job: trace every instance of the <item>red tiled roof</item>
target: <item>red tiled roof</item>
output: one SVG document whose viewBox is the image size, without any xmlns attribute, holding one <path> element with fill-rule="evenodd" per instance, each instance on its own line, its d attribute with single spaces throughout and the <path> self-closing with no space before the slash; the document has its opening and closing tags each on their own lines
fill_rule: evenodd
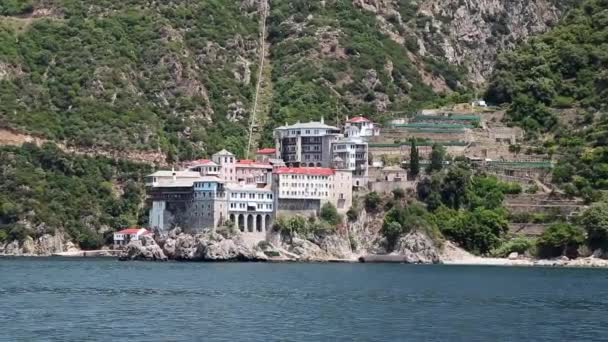
<svg viewBox="0 0 608 342">
<path fill-rule="evenodd" d="M 119 231 L 115 233 L 129 235 L 134 235 L 138 233 L 142 228 L 131 227 L 131 228 L 124 229 L 120 231 Z M 152 233 L 144 229 L 146 231 L 142 234 L 146 235 Z"/>
<path fill-rule="evenodd" d="M 256 154 L 264 154 L 262 155 L 269 154 L 274 154 L 276 153 L 276 149 L 274 148 L 264 148 L 257 150 Z"/>
<path fill-rule="evenodd" d="M 278 167 L 273 173 L 280 174 L 293 174 L 308 175 L 325 176 L 329 176 L 334 175 L 334 170 L 330 168 L 312 167 L 300 167 L 296 168 L 284 167 Z"/>
<path fill-rule="evenodd" d="M 252 160 L 246 159 L 242 159 L 244 160 L 239 160 L 236 164 L 241 166 L 245 166 L 264 167 L 271 167 L 271 164 L 267 162 L 259 162 Z"/>
<path fill-rule="evenodd" d="M 352 123 L 370 122 L 371 121 L 366 118 L 361 116 L 356 116 L 358 117 L 354 117 L 351 119 L 347 120 L 347 122 Z"/>
</svg>

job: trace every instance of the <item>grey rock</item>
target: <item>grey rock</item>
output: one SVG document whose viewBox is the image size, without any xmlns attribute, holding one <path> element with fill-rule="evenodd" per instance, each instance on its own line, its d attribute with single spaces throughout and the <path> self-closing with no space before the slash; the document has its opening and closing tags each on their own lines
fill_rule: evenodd
<svg viewBox="0 0 608 342">
<path fill-rule="evenodd" d="M 404 262 L 411 263 L 420 263 L 425 264 L 438 263 L 440 260 L 438 249 L 435 244 L 427 235 L 422 232 L 414 231 L 402 236 L 397 242 L 394 251 L 390 254 L 404 256 Z"/>
<path fill-rule="evenodd" d="M 141 240 L 131 241 L 124 250 L 121 254 L 119 258 L 121 260 L 136 260 L 159 261 L 163 261 L 167 260 L 167 258 L 160 246 L 159 247 L 151 235 L 146 235 L 139 238 Z"/>
</svg>

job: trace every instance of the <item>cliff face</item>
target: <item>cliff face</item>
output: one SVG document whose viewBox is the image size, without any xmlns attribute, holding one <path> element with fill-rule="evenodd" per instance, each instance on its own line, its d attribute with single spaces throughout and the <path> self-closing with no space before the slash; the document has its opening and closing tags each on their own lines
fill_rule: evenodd
<svg viewBox="0 0 608 342">
<path fill-rule="evenodd" d="M 376 14 L 380 23 L 380 27 L 396 41 L 409 44 L 420 58 L 428 57 L 445 59 L 451 64 L 462 66 L 467 70 L 467 79 L 476 84 L 483 84 L 493 69 L 497 53 L 503 50 L 513 48 L 515 44 L 535 35 L 546 31 L 559 20 L 560 11 L 553 0 L 429 0 L 419 1 L 417 6 L 414 1 L 381 0 L 354 0 L 355 5 Z"/>
</svg>

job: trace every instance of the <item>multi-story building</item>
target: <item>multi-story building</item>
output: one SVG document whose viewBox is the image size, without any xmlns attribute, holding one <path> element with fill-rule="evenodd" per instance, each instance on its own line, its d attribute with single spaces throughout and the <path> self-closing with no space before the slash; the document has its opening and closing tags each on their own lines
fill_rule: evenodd
<svg viewBox="0 0 608 342">
<path fill-rule="evenodd" d="M 380 130 L 377 124 L 372 122 L 366 118 L 361 116 L 358 116 L 351 119 L 347 119 L 344 126 L 344 133 L 346 137 L 353 138 L 362 138 L 364 139 L 368 137 L 376 136 L 380 135 Z"/>
<path fill-rule="evenodd" d="M 298 123 L 291 125 L 287 125 L 276 128 L 274 132 L 277 158 L 281 158 L 287 166 L 330 167 L 331 163 L 331 147 L 332 143 L 342 137 L 339 128 L 327 125 L 322 118 L 320 122 Z"/>
<path fill-rule="evenodd" d="M 241 185 L 232 183 L 227 185 L 228 193 L 228 216 L 230 220 L 241 232 L 254 233 L 265 233 L 271 226 L 274 215 L 274 197 L 273 193 L 269 187 L 258 187 L 254 185 Z"/>
<path fill-rule="evenodd" d="M 251 160 L 240 160 L 234 165 L 236 180 L 238 182 L 243 182 L 246 184 L 261 184 L 265 185 L 271 183 L 271 179 L 273 166 L 268 162 L 259 162 Z"/>
<path fill-rule="evenodd" d="M 368 144 L 360 138 L 345 138 L 337 141 L 332 144 L 332 150 L 333 161 L 337 158 L 342 162 L 341 166 L 334 165 L 335 168 L 345 169 L 352 172 L 353 182 L 353 186 L 362 186 L 367 184 L 368 172 Z"/>
<path fill-rule="evenodd" d="M 220 166 L 216 163 L 211 160 L 207 159 L 202 159 L 198 160 L 192 161 L 186 163 L 187 170 L 197 172 L 202 176 L 219 176 L 220 172 Z"/>
<path fill-rule="evenodd" d="M 327 202 L 332 203 L 338 210 L 343 212 L 349 209 L 352 204 L 352 173 L 348 170 L 336 170 L 329 168 L 305 167 L 294 168 L 284 167 L 275 169 L 273 176 L 273 192 L 275 195 L 275 205 L 278 213 L 303 213 L 307 214 L 311 213 L 318 214 L 321 207 Z"/>
<path fill-rule="evenodd" d="M 218 176 L 222 179 L 228 181 L 237 181 L 236 177 L 236 173 L 235 166 L 237 161 L 234 155 L 230 152 L 224 149 L 212 155 L 212 161 L 217 164 L 220 168 L 219 174 Z"/>
</svg>

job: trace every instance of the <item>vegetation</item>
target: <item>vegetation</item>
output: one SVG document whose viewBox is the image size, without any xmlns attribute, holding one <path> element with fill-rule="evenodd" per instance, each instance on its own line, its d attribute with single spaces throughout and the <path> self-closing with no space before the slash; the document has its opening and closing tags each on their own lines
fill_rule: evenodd
<svg viewBox="0 0 608 342">
<path fill-rule="evenodd" d="M 376 192 L 369 192 L 365 197 L 365 207 L 366 211 L 371 212 L 376 212 L 380 207 L 381 201 L 382 201 L 378 193 Z"/>
<path fill-rule="evenodd" d="M 330 233 L 335 231 L 335 226 L 333 226 L 327 222 L 322 220 L 318 220 L 314 217 L 306 218 L 297 214 L 296 216 L 286 217 L 278 217 L 273 226 L 273 230 L 280 233 L 285 236 L 292 238 L 297 235 L 308 237 L 312 235 L 321 235 Z"/>
<path fill-rule="evenodd" d="M 504 258 L 509 256 L 512 252 L 518 253 L 518 255 L 523 255 L 527 253 L 532 254 L 536 246 L 536 240 L 524 237 L 515 237 L 515 238 L 508 240 L 503 243 L 497 248 L 491 251 L 491 255 L 495 257 L 499 257 Z"/>
<path fill-rule="evenodd" d="M 336 226 L 342 223 L 342 218 L 339 214 L 336 208 L 332 203 L 328 202 L 321 207 L 320 214 L 320 218 L 324 221 L 328 223 L 333 226 Z"/>
<path fill-rule="evenodd" d="M 563 255 L 573 258 L 578 256 L 578 247 L 584 243 L 584 232 L 579 228 L 567 223 L 557 223 L 552 225 L 539 237 L 538 242 L 539 256 L 544 257 L 555 257 Z"/>
<path fill-rule="evenodd" d="M 440 241 L 441 235 L 433 219 L 433 215 L 426 211 L 424 207 L 418 204 L 413 204 L 405 206 L 398 205 L 389 210 L 385 215 L 381 232 L 387 240 L 390 250 L 394 247 L 400 236 L 401 236 L 413 231 L 422 231 L 428 234 L 434 241 Z"/>
<path fill-rule="evenodd" d="M 444 160 L 446 152 L 444 147 L 438 144 L 433 144 L 430 159 L 430 163 L 427 169 L 427 173 L 431 173 L 439 171 L 443 168 L 444 164 Z"/>
<path fill-rule="evenodd" d="M 409 168 L 411 177 L 415 179 L 418 175 L 420 172 L 420 160 L 419 153 L 418 149 L 416 145 L 416 140 L 412 139 L 410 147 L 410 159 Z"/>
<path fill-rule="evenodd" d="M 62 152 L 54 145 L 47 144 L 40 148 L 27 143 L 22 148 L 8 147 L 0 148 L 0 205 L 0 232 L 10 240 L 23 240 L 27 235 L 35 238 L 46 233 L 53 233 L 59 230 L 64 231 L 84 249 L 93 249 L 99 247 L 103 242 L 100 230 L 114 230 L 137 224 L 146 218 L 140 214 L 144 196 L 143 176 L 150 171 L 149 167 L 128 162 L 116 161 L 104 158 L 93 158 L 69 155 Z"/>
<path fill-rule="evenodd" d="M 608 118 L 604 113 L 608 104 L 608 56 L 606 47 L 608 43 L 608 29 L 607 20 L 608 2 L 601 0 L 586 0 L 567 4 L 572 7 L 557 26 L 545 34 L 532 38 L 518 48 L 499 57 L 485 98 L 493 103 L 510 103 L 507 113 L 510 120 L 525 128 L 531 138 L 537 137 L 545 139 L 543 149 L 559 151 L 559 161 L 553 172 L 553 180 L 573 195 L 581 196 L 589 202 L 598 201 L 599 195 L 598 190 L 608 190 L 608 154 L 606 149 Z M 541 135 L 550 132 L 548 136 Z"/>
<path fill-rule="evenodd" d="M 605 248 L 608 246 L 608 204 L 603 202 L 597 203 L 592 206 L 581 215 L 580 224 L 586 231 L 589 244 L 592 248 L 600 247 Z"/>
</svg>

